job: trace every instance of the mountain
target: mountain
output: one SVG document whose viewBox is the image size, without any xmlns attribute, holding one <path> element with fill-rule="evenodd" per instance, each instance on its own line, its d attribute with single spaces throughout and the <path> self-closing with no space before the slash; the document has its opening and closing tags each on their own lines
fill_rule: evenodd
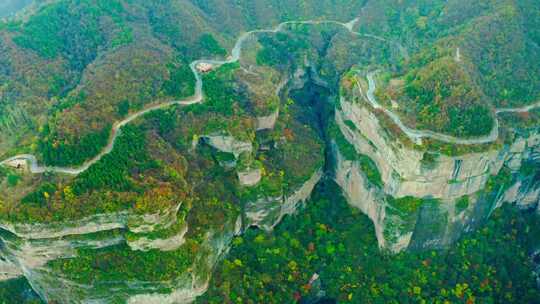
<svg viewBox="0 0 540 304">
<path fill-rule="evenodd" d="M 350 273 L 358 253 L 344 247 L 374 251 L 372 264 L 387 258 L 389 273 L 399 272 L 404 258 L 410 271 L 419 262 L 453 278 L 414 279 L 406 271 L 402 277 L 415 283 L 393 294 L 394 282 L 377 281 L 372 295 L 338 291 L 337 283 L 354 286 L 359 277 L 340 278 L 328 287 L 330 298 L 355 302 L 383 293 L 386 302 L 399 301 L 408 294 L 427 301 L 531 302 L 538 296 L 533 276 L 540 238 L 528 236 L 540 212 L 540 62 L 540 4 L 534 0 L 456 1 L 368 0 L 364 1 L 228 0 L 56 0 L 37 5 L 20 16 L 0 22 L 0 280 L 24 294 L 23 276 L 41 300 L 53 303 L 158 303 L 262 301 L 252 293 L 264 287 L 268 302 L 305 300 L 340 272 Z M 295 257 L 315 255 L 299 264 L 291 258 L 288 277 L 271 278 L 280 271 L 260 268 L 268 262 L 245 254 L 280 255 L 284 241 Z M 426 257 L 422 252 L 438 253 L 465 265 L 459 270 L 446 267 L 444 258 Z M 503 244 L 517 248 L 506 255 L 492 248 Z M 341 270 L 327 266 L 338 252 Z M 324 211 L 337 220 L 321 223 Z M 288 226 L 302 240 L 285 235 Z M 464 275 L 473 266 L 475 275 Z M 35 301 L 33 295 L 18 297 Z M 230 285 L 237 278 L 241 287 Z"/>
</svg>

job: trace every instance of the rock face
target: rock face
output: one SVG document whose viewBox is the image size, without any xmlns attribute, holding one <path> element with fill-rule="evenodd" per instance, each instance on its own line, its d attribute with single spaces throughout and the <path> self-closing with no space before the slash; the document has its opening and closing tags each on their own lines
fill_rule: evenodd
<svg viewBox="0 0 540 304">
<path fill-rule="evenodd" d="M 256 130 L 258 131 L 270 129 L 273 129 L 276 123 L 279 116 L 279 109 L 276 109 L 273 113 L 267 116 L 265 116 L 257 117 L 256 126 Z"/>
<path fill-rule="evenodd" d="M 243 231 L 242 227 L 256 225 L 269 229 L 277 225 L 284 215 L 294 213 L 298 204 L 308 199 L 315 185 L 322 176 L 322 171 L 318 170 L 305 183 L 275 199 L 251 203 L 243 215 L 233 218 L 227 218 L 219 230 L 211 230 L 206 233 L 194 256 L 190 257 L 188 269 L 170 281 L 148 281 L 132 278 L 124 282 L 100 279 L 98 284 L 84 285 L 64 277 L 62 272 L 50 264 L 67 259 L 80 259 L 80 252 L 93 252 L 117 246 L 128 246 L 131 251 L 164 253 L 194 246 L 186 242 L 186 234 L 190 231 L 186 221 L 187 212 L 181 212 L 182 204 L 158 213 L 138 215 L 125 212 L 100 215 L 68 223 L 24 225 L 2 224 L 0 243 L 0 281 L 24 275 L 39 295 L 48 302 L 67 303 L 109 303 L 119 300 L 115 295 L 122 294 L 127 295 L 126 303 L 189 303 L 206 291 L 214 266 L 228 249 L 233 237 Z"/>
<path fill-rule="evenodd" d="M 253 201 L 247 203 L 245 207 L 245 219 L 244 227 L 246 228 L 254 226 L 270 231 L 278 224 L 285 215 L 293 214 L 297 209 L 298 204 L 308 200 L 316 184 L 318 183 L 322 176 L 322 168 L 316 172 L 300 187 L 290 194 L 284 194 L 274 197 L 260 197 Z"/>
<path fill-rule="evenodd" d="M 389 241 L 387 235 L 388 235 L 386 222 L 389 220 L 386 213 L 386 203 L 383 191 L 370 184 L 364 174 L 358 162 L 346 160 L 335 144 L 333 149 L 336 166 L 335 171 L 335 179 L 337 184 L 342 188 L 344 195 L 349 203 L 363 212 L 373 221 L 378 242 L 380 247 L 389 249 L 393 251 L 398 251 L 404 249 L 410 241 L 411 233 L 401 235 L 394 233 L 399 240 Z M 398 218 L 394 221 L 400 221 Z"/>
<path fill-rule="evenodd" d="M 145 251 L 152 250 L 168 251 L 177 249 L 184 244 L 184 236 L 188 230 L 184 218 L 178 218 L 181 203 L 177 206 L 154 214 L 137 215 L 126 212 L 100 215 L 66 223 L 23 225 L 2 224 L 0 253 L 4 259 L 0 265 L 0 270 L 3 280 L 18 275 L 24 275 L 36 291 L 43 299 L 60 303 L 69 303 L 85 301 L 110 302 L 114 299 L 107 294 L 94 290 L 99 286 L 84 286 L 63 278 L 62 274 L 50 266 L 51 262 L 69 258 L 77 258 L 80 251 L 92 251 L 109 248 L 125 244 L 135 251 Z M 153 290 L 152 284 L 161 284 L 153 282 L 139 292 L 143 293 Z M 171 237 L 160 238 L 159 234 L 165 231 L 171 231 Z M 119 283 L 110 284 L 119 290 L 128 287 Z"/>
<path fill-rule="evenodd" d="M 540 150 L 540 135 L 536 129 L 525 135 L 518 135 L 513 143 L 480 153 L 473 153 L 452 157 L 444 155 L 436 155 L 427 161 L 425 153 L 406 146 L 392 136 L 383 128 L 375 115 L 365 104 L 347 101 L 342 97 L 335 116 L 335 122 L 346 143 L 352 147 L 357 154 L 372 160 L 379 172 L 382 184 L 376 185 L 368 179 L 359 160 L 346 158 L 334 140 L 333 149 L 336 168 L 335 179 L 342 188 L 350 204 L 362 210 L 374 223 L 379 245 L 394 252 L 408 248 L 414 249 L 438 248 L 447 246 L 456 240 L 464 231 L 468 231 L 489 217 L 493 210 L 505 202 L 513 203 L 523 208 L 536 208 L 540 197 L 540 182 L 532 176 L 523 176 L 520 172 L 521 166 L 531 166 L 530 162 L 537 161 Z M 406 212 L 402 210 L 403 204 L 411 204 Z"/>
<path fill-rule="evenodd" d="M 450 157 L 441 155 L 431 164 L 426 164 L 422 161 L 425 153 L 404 146 L 400 142 L 391 140 L 386 132 L 380 125 L 374 114 L 365 107 L 342 100 L 341 104 L 342 110 L 336 112 L 336 122 L 345 137 L 355 148 L 360 153 L 366 155 L 374 161 L 379 169 L 384 184 L 384 191 L 388 194 L 398 198 L 408 196 L 422 197 L 429 196 L 436 198 L 456 198 L 474 193 L 483 188 L 489 176 L 497 173 L 501 168 L 505 160 L 506 152 L 498 151 L 489 151 L 485 153 L 470 154 L 459 157 Z M 344 121 L 351 121 L 357 129 L 353 131 Z"/>
<path fill-rule="evenodd" d="M 240 154 L 245 153 L 251 153 L 253 149 L 251 142 L 243 142 L 236 139 L 232 136 L 220 135 L 207 135 L 201 137 L 207 144 L 222 152 L 231 153 L 237 158 Z"/>
<path fill-rule="evenodd" d="M 77 235 L 90 234 L 102 231 L 107 231 L 126 227 L 129 215 L 126 213 L 122 212 L 120 213 L 106 214 L 98 215 L 86 218 L 79 221 L 74 221 L 58 223 L 44 224 L 13 224 L 8 222 L 0 223 L 0 228 L 13 234 L 21 238 L 30 239 L 37 239 L 58 238 L 69 235 Z"/>
<path fill-rule="evenodd" d="M 153 303 L 160 304 L 190 303 L 207 290 L 213 267 L 228 249 L 231 241 L 234 236 L 234 223 L 226 223 L 225 230 L 221 232 L 209 233 L 206 237 L 202 247 L 205 249 L 206 253 L 198 256 L 193 262 L 193 269 L 180 276 L 174 283 L 174 287 L 166 294 L 155 292 L 149 290 L 148 292 L 132 296 L 127 300 L 127 303 L 134 304 L 149 304 Z"/>
<path fill-rule="evenodd" d="M 0 264 L 0 271 L 3 279 L 24 275 L 43 299 L 60 303 L 89 302 L 109 303 L 115 300 L 106 293 L 95 289 L 103 288 L 98 286 L 83 286 L 77 283 L 64 279 L 59 279 L 63 275 L 48 267 L 49 262 L 66 258 L 76 258 L 78 249 L 91 250 L 127 243 L 132 249 L 145 251 L 155 249 L 162 251 L 175 250 L 184 244 L 184 237 L 188 226 L 184 226 L 178 234 L 166 239 L 152 239 L 148 236 L 131 241 L 120 237 L 109 239 L 88 241 L 91 235 L 80 235 L 79 240 L 72 239 L 73 235 L 62 233 L 67 240 L 53 239 L 42 240 L 13 238 L 12 242 L 4 239 L 2 250 L 2 256 L 9 258 Z M 109 287 L 119 291 L 124 290 L 133 294 L 126 302 L 131 303 L 186 303 L 205 292 L 211 274 L 210 270 L 227 247 L 234 234 L 234 222 L 226 225 L 225 232 L 207 236 L 203 246 L 205 248 L 193 263 L 193 270 L 182 275 L 173 282 L 135 282 L 131 279 L 128 286 L 121 283 L 111 282 Z M 167 294 L 154 292 L 164 288 L 171 291 Z M 100 284 L 109 284 L 102 280 Z"/>
<path fill-rule="evenodd" d="M 534 179 L 530 178 L 525 178 L 522 180 L 518 180 L 506 191 L 501 199 L 502 202 L 506 202 L 515 204 L 522 209 L 533 209 L 540 207 L 539 200 L 540 202 L 540 185 Z"/>
<path fill-rule="evenodd" d="M 262 170 L 258 168 L 256 169 L 252 169 L 244 171 L 239 172 L 237 173 L 239 181 L 242 186 L 248 186 L 248 187 L 257 185 L 260 181 L 262 177 Z"/>
<path fill-rule="evenodd" d="M 15 265 L 12 263 L 8 261 L 0 260 L 0 281 L 3 281 L 16 278 L 22 276 L 23 274 L 21 270 Z"/>
</svg>

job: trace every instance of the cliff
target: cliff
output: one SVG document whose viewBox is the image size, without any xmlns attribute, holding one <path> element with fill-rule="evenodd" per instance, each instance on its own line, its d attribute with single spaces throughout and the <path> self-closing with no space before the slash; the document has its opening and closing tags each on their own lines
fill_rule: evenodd
<svg viewBox="0 0 540 304">
<path fill-rule="evenodd" d="M 186 238 L 189 228 L 186 221 L 187 213 L 180 210 L 180 206 L 158 214 L 136 215 L 125 213 L 96 216 L 69 223 L 22 225 L 4 224 L 2 231 L 2 247 L 1 252 L 4 259 L 0 265 L 0 273 L 3 280 L 24 275 L 43 299 L 64 303 L 84 301 L 111 302 L 123 298 L 122 293 L 130 296 L 126 299 L 128 303 L 183 303 L 191 301 L 205 291 L 214 266 L 226 251 L 233 236 L 242 232 L 242 227 L 257 226 L 270 229 L 278 223 L 284 215 L 294 213 L 298 204 L 307 200 L 322 174 L 322 170 L 317 170 L 305 183 L 289 193 L 284 192 L 281 198 L 274 201 L 267 199 L 246 204 L 246 211 L 242 215 L 226 218 L 220 229 L 210 229 L 203 234 L 196 251 L 192 251 L 193 241 Z M 148 259 L 158 258 L 156 267 L 169 267 L 158 263 L 169 263 L 166 253 L 170 251 L 170 258 L 183 259 L 183 267 L 176 265 L 164 272 L 172 271 L 171 280 L 153 279 L 125 274 L 125 282 L 115 280 L 114 272 L 107 275 L 101 272 L 99 263 L 105 263 L 107 255 L 114 255 L 118 254 L 151 263 Z M 79 267 L 99 267 L 93 270 L 93 283 L 87 284 L 82 274 L 66 277 L 68 271 L 87 272 Z M 110 293 L 114 288 L 116 296 Z M 99 264 L 86 264 L 91 261 Z"/>
<path fill-rule="evenodd" d="M 487 218 L 493 210 L 505 202 L 515 204 L 523 208 L 536 208 L 540 197 L 540 184 L 533 171 L 527 175 L 522 174 L 523 169 L 534 165 L 540 150 L 540 133 L 534 129 L 524 133 L 517 133 L 511 142 L 482 151 L 453 156 L 437 152 L 429 152 L 403 143 L 388 129 L 383 127 L 377 116 L 367 102 L 351 97 L 347 99 L 342 96 L 336 109 L 333 148 L 336 181 L 342 188 L 350 204 L 357 207 L 369 216 L 374 223 L 380 246 L 395 252 L 408 248 L 415 249 L 438 248 L 447 246 L 453 242 L 465 231 L 469 231 Z M 366 166 L 366 159 L 373 163 L 374 167 Z"/>
</svg>

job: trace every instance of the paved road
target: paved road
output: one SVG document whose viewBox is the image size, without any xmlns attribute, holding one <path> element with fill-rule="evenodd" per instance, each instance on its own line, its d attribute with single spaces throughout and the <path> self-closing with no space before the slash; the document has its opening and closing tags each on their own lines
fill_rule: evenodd
<svg viewBox="0 0 540 304">
<path fill-rule="evenodd" d="M 241 35 L 236 42 L 231 52 L 230 58 L 224 61 L 218 60 L 203 59 L 192 62 L 190 66 L 196 80 L 194 95 L 185 99 L 161 103 L 132 114 L 123 120 L 116 122 L 113 126 L 110 138 L 107 144 L 100 153 L 80 166 L 76 167 L 60 167 L 40 165 L 34 155 L 26 154 L 14 156 L 1 162 L 0 165 L 5 165 L 10 162 L 16 160 L 22 160 L 27 162 L 31 173 L 36 173 L 53 172 L 73 175 L 77 175 L 85 171 L 103 157 L 111 152 L 122 127 L 143 115 L 152 111 L 165 108 L 174 105 L 190 105 L 202 102 L 203 98 L 203 94 L 202 89 L 203 85 L 202 76 L 196 68 L 198 64 L 203 63 L 211 64 L 215 67 L 230 63 L 238 62 L 241 56 L 243 43 L 252 35 L 262 33 L 276 33 L 285 29 L 287 25 L 300 24 L 310 24 L 314 25 L 327 24 L 332 24 L 341 26 L 348 30 L 351 34 L 387 42 L 392 43 L 384 38 L 378 36 L 360 33 L 353 31 L 354 26 L 358 20 L 358 18 L 346 23 L 329 20 L 291 21 L 284 22 L 272 29 L 264 29 L 247 32 Z M 394 121 L 409 137 L 417 142 L 423 137 L 429 137 L 450 143 L 463 144 L 472 144 L 485 143 L 493 141 L 498 137 L 498 120 L 489 136 L 473 139 L 461 139 L 450 136 L 429 131 L 421 131 L 409 128 L 404 125 L 396 114 L 380 106 L 376 101 L 374 96 L 375 86 L 375 82 L 373 78 L 374 73 L 368 74 L 369 89 L 367 95 L 369 101 L 374 107 L 383 109 Z M 539 104 L 520 109 L 502 109 L 497 112 L 524 112 L 540 105 Z M 405 49 L 398 44 L 400 51 Z M 406 52 L 402 51 L 403 56 L 407 56 Z"/>
<path fill-rule="evenodd" d="M 448 143 L 463 145 L 485 144 L 497 140 L 499 136 L 499 121 L 497 117 L 495 117 L 492 129 L 488 135 L 468 138 L 461 138 L 427 130 L 418 130 L 407 127 L 395 113 L 379 104 L 374 95 L 376 88 L 376 84 L 374 79 L 375 71 L 367 74 L 368 85 L 368 89 L 366 96 L 369 103 L 376 109 L 380 109 L 385 112 L 402 131 L 413 141 L 420 144 L 422 138 L 429 138 Z M 519 108 L 504 108 L 495 110 L 495 114 L 510 112 L 527 112 L 535 108 L 540 107 L 540 101 L 538 103 Z"/>
</svg>

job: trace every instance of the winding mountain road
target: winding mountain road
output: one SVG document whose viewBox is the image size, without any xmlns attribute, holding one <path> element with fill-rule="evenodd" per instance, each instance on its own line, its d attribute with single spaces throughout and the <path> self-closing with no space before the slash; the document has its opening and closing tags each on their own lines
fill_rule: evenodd
<svg viewBox="0 0 540 304">
<path fill-rule="evenodd" d="M 191 62 L 190 67 L 196 79 L 194 95 L 185 99 L 166 102 L 155 105 L 134 113 L 122 120 L 115 123 L 112 129 L 110 138 L 107 144 L 99 154 L 77 167 L 62 167 L 39 165 L 37 159 L 34 155 L 26 154 L 17 155 L 0 162 L 0 166 L 8 165 L 14 161 L 26 161 L 28 168 L 31 173 L 36 174 L 47 172 L 52 172 L 73 175 L 77 175 L 84 172 L 103 157 L 111 152 L 122 127 L 149 112 L 160 109 L 166 108 L 173 105 L 191 105 L 203 102 L 203 83 L 201 73 L 197 70 L 197 66 L 202 63 L 212 64 L 215 68 L 225 64 L 237 62 L 240 60 L 243 43 L 252 35 L 262 33 L 276 33 L 284 30 L 287 25 L 302 24 L 320 25 L 321 24 L 332 24 L 341 26 L 348 30 L 351 34 L 390 43 L 387 39 L 377 36 L 353 31 L 354 25 L 358 22 L 358 17 L 349 22 L 343 23 L 338 21 L 328 20 L 290 21 L 281 23 L 273 29 L 263 29 L 250 31 L 242 34 L 236 42 L 231 52 L 231 57 L 227 60 L 220 60 L 202 59 Z M 417 141 L 424 137 L 431 137 L 446 142 L 460 144 L 473 144 L 491 142 L 498 138 L 498 120 L 490 135 L 482 138 L 472 139 L 461 139 L 450 136 L 429 131 L 421 131 L 412 129 L 405 126 L 396 114 L 380 106 L 376 101 L 374 96 L 375 86 L 375 82 L 373 78 L 374 73 L 368 74 L 369 89 L 367 93 L 368 99 L 375 108 L 383 109 L 406 134 L 412 139 Z M 540 103 L 520 109 L 501 109 L 500 112 L 525 112 L 540 105 Z M 400 50 L 404 50 L 403 46 L 398 45 Z"/>
<path fill-rule="evenodd" d="M 374 78 L 375 72 L 371 72 L 367 74 L 368 86 L 368 90 L 366 94 L 367 100 L 373 108 L 382 110 L 386 115 L 390 117 L 395 124 L 414 142 L 420 144 L 423 137 L 424 138 L 431 138 L 440 141 L 453 144 L 466 145 L 484 144 L 492 142 L 498 139 L 499 135 L 499 122 L 497 117 L 494 117 L 494 124 L 491 131 L 488 135 L 464 139 L 428 130 L 418 130 L 407 127 L 401 120 L 397 114 L 379 104 L 374 95 L 376 88 L 376 84 Z M 495 109 L 495 116 L 500 113 L 509 113 L 507 112 L 520 113 L 527 112 L 535 108 L 540 107 L 540 102 L 519 108 L 511 108 Z M 360 88 L 359 84 L 357 83 L 358 87 Z"/>
</svg>

